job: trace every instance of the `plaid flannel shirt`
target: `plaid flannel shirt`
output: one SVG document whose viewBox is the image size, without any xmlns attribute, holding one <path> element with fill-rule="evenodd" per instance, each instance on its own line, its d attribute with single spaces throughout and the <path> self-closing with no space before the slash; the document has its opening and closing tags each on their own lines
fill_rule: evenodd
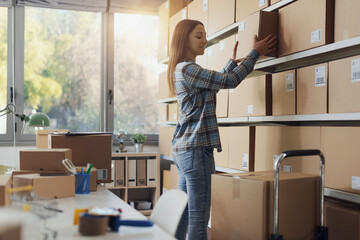
<svg viewBox="0 0 360 240">
<path fill-rule="evenodd" d="M 216 94 L 221 89 L 229 89 L 237 87 L 244 78 L 252 71 L 255 64 L 259 57 L 258 51 L 252 50 L 242 63 L 238 66 L 233 60 L 229 60 L 221 72 L 218 72 L 204 69 L 193 61 L 187 61 L 178 63 L 175 70 L 174 77 L 174 81 L 175 91 L 179 107 L 179 119 L 173 136 L 172 145 L 173 153 L 178 154 L 200 146 L 216 148 L 220 153 L 221 145 L 217 123 L 216 110 Z"/>
</svg>

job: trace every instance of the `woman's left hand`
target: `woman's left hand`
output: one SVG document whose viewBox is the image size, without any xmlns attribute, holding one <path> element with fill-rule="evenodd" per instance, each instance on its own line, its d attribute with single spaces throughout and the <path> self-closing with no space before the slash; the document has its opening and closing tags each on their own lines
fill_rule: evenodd
<svg viewBox="0 0 360 240">
<path fill-rule="evenodd" d="M 237 64 L 242 61 L 244 60 L 244 58 L 238 59 L 236 59 L 237 49 L 238 45 L 238 41 L 237 40 L 233 50 L 233 56 L 232 60 Z"/>
</svg>

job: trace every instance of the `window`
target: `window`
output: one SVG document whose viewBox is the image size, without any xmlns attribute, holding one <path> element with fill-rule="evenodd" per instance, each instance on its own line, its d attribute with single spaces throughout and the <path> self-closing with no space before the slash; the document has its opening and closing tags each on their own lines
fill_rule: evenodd
<svg viewBox="0 0 360 240">
<path fill-rule="evenodd" d="M 141 132 L 145 134 L 157 134 L 158 130 L 157 121 L 158 121 L 157 106 L 158 72 L 164 67 L 157 63 L 157 48 L 158 16 L 123 14 L 115 13 L 114 18 L 114 132 L 124 128 L 129 133 Z"/>
<path fill-rule="evenodd" d="M 30 114 L 34 112 L 43 112 L 51 118 L 51 128 L 68 129 L 72 131 L 100 131 L 101 63 L 101 13 L 51 9 L 43 8 L 25 7 L 24 82 L 24 114 Z M 26 126 L 24 133 L 33 133 L 34 129 Z"/>
<path fill-rule="evenodd" d="M 4 109 L 6 107 L 7 103 L 7 92 L 8 86 L 7 81 L 7 56 L 8 42 L 7 38 L 8 34 L 7 32 L 8 26 L 8 8 L 4 7 L 0 7 L 0 109 Z M 7 132 L 7 118 L 6 116 L 2 116 L 1 118 L 0 116 L 0 134 L 6 134 Z"/>
</svg>

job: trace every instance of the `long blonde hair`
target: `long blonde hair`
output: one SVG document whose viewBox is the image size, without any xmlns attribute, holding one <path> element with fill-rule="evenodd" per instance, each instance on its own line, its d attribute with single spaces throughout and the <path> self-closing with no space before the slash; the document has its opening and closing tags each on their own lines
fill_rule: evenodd
<svg viewBox="0 0 360 240">
<path fill-rule="evenodd" d="M 174 81 L 174 74 L 176 66 L 182 59 L 184 59 L 188 43 L 188 39 L 190 34 L 198 24 L 204 25 L 199 21 L 186 19 L 179 22 L 176 26 L 173 35 L 170 48 L 170 53 L 168 66 L 167 77 L 170 92 L 170 96 L 173 97 L 175 96 Z"/>
</svg>

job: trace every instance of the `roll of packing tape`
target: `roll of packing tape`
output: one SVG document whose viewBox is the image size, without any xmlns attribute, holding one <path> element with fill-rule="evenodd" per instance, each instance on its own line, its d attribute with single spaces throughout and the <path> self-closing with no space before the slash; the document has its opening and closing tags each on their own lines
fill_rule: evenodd
<svg viewBox="0 0 360 240">
<path fill-rule="evenodd" d="M 108 216 L 96 216 L 85 213 L 86 214 L 84 214 L 80 216 L 79 227 L 79 231 L 82 235 L 89 236 L 93 236 L 102 235 L 106 234 L 108 225 L 108 220 L 109 222 Z"/>
</svg>

